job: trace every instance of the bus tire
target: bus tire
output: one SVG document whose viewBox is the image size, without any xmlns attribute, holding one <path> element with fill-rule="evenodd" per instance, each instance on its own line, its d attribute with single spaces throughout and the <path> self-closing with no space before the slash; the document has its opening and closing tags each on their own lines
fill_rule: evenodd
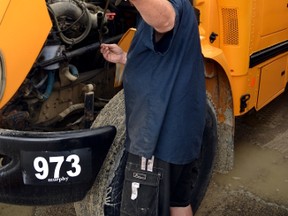
<svg viewBox="0 0 288 216">
<path fill-rule="evenodd" d="M 198 167 L 196 168 L 198 172 L 197 178 L 192 192 L 191 199 L 191 205 L 194 213 L 196 212 L 200 205 L 204 197 L 212 177 L 214 166 L 214 161 L 216 153 L 216 149 L 218 141 L 217 131 L 217 127 L 216 112 L 212 102 L 208 97 L 207 99 L 207 103 L 206 122 L 203 137 L 202 143 L 201 154 L 197 161 Z"/>
<path fill-rule="evenodd" d="M 119 210 L 121 199 L 121 192 L 124 175 L 124 172 L 126 156 L 124 152 L 125 130 L 125 117 L 124 96 L 123 89 L 115 96 L 109 102 L 101 111 L 91 127 L 98 127 L 108 125 L 114 125 L 117 129 L 117 134 L 93 186 L 86 196 L 83 200 L 74 204 L 77 216 L 86 216 L 90 215 L 105 216 L 115 216 L 119 215 Z M 204 129 L 203 143 L 200 157 L 197 163 L 198 174 L 192 194 L 191 203 L 194 213 L 196 212 L 201 202 L 204 197 L 212 175 L 215 152 L 217 141 L 217 126 L 215 109 L 210 101 L 208 100 L 205 131 Z"/>
<path fill-rule="evenodd" d="M 113 205 L 109 199 L 112 191 L 110 186 L 115 176 L 121 175 L 121 173 L 116 175 L 116 171 L 120 172 L 125 169 L 118 167 L 124 164 L 124 145 L 126 128 L 125 127 L 125 116 L 124 95 L 123 90 L 119 91 L 100 112 L 93 123 L 91 127 L 94 128 L 108 125 L 112 125 L 116 127 L 117 133 L 113 143 L 110 148 L 102 167 L 97 176 L 93 186 L 82 201 L 76 202 L 74 204 L 75 210 L 77 216 L 88 216 L 92 215 L 103 216 L 108 214 L 104 214 L 104 209 Z"/>
</svg>

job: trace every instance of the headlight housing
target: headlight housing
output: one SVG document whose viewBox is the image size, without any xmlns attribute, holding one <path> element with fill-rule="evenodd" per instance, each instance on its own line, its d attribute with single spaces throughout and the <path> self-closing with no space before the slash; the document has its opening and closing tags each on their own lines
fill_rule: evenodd
<svg viewBox="0 0 288 216">
<path fill-rule="evenodd" d="M 4 58 L 0 49 L 0 100 L 2 99 L 4 92 L 6 84 L 6 80 L 5 67 Z"/>
</svg>

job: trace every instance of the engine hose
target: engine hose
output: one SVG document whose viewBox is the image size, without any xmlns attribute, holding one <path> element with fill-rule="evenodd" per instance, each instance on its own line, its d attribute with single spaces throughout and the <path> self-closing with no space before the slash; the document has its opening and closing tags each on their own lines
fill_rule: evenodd
<svg viewBox="0 0 288 216">
<path fill-rule="evenodd" d="M 72 113 L 76 111 L 83 110 L 84 108 L 84 103 L 80 103 L 78 104 L 74 104 L 70 106 L 64 110 L 52 119 L 49 120 L 44 122 L 39 123 L 38 126 L 49 126 L 61 121 Z"/>
<path fill-rule="evenodd" d="M 45 60 L 42 62 L 36 62 L 34 66 L 32 67 L 41 67 L 41 68 L 57 63 L 64 61 L 66 61 L 75 57 L 78 56 L 91 52 L 95 51 L 95 50 L 99 49 L 100 45 L 99 41 L 95 43 L 91 44 L 69 52 L 63 53 L 63 55 L 55 57 L 55 58 L 47 60 Z M 117 43 L 123 36 L 123 34 L 122 34 L 109 38 L 106 39 L 102 42 L 107 43 Z"/>
<path fill-rule="evenodd" d="M 76 44 L 82 41 L 87 37 L 90 32 L 92 25 L 92 21 L 89 12 L 88 8 L 84 4 L 77 0 L 71 0 L 76 3 L 76 5 L 71 3 L 72 2 L 57 2 L 53 4 L 49 5 L 47 5 L 48 9 L 52 16 L 55 21 L 56 26 L 58 31 L 59 31 L 59 35 L 62 41 L 67 44 L 72 45 L 72 44 Z M 66 13 L 72 13 L 68 15 L 70 15 L 77 16 L 77 20 L 74 23 L 78 22 L 82 17 L 84 14 L 85 16 L 85 20 L 86 28 L 84 32 L 78 37 L 74 38 L 70 38 L 66 37 L 63 33 L 63 31 L 60 27 L 58 22 L 57 17 L 62 15 L 66 15 L 67 14 L 62 14 L 63 12 Z M 81 11 L 79 15 L 79 7 Z"/>
<path fill-rule="evenodd" d="M 65 70 L 64 74 L 67 79 L 71 81 L 73 81 L 77 80 L 78 76 L 79 78 L 79 73 L 77 68 L 75 68 L 77 67 L 71 64 L 69 64 L 69 66 L 63 69 Z"/>
<path fill-rule="evenodd" d="M 43 93 L 40 97 L 41 100 L 47 100 L 51 94 L 53 89 L 55 78 L 55 71 L 53 70 L 49 70 L 48 74 L 48 78 L 46 90 L 45 89 L 44 95 Z"/>
<path fill-rule="evenodd" d="M 84 103 L 80 103 L 78 104 L 74 104 L 69 107 L 60 113 L 59 113 L 57 117 L 57 121 L 61 121 L 62 120 L 70 114 L 75 111 L 84 109 L 85 106 Z"/>
<path fill-rule="evenodd" d="M 38 89 L 43 86 L 46 81 L 47 81 L 48 77 L 48 76 L 46 73 L 43 79 L 42 77 L 42 81 L 41 79 L 40 82 L 36 83 L 33 83 L 33 87 L 37 89 Z"/>
</svg>

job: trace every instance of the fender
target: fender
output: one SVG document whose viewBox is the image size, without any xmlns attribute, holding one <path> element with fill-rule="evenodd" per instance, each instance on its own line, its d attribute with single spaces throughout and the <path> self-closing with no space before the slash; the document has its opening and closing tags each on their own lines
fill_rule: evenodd
<svg viewBox="0 0 288 216">
<path fill-rule="evenodd" d="M 118 43 L 118 44 L 122 49 L 123 51 L 128 52 L 129 49 L 133 38 L 135 34 L 136 30 L 136 28 L 131 28 L 126 31 L 126 32 L 122 37 Z M 117 63 L 116 66 L 115 76 L 114 87 L 119 87 L 122 85 L 123 77 L 124 65 Z"/>
<path fill-rule="evenodd" d="M 2 59 L 0 64 L 4 65 L 1 70 L 1 77 L 5 77 L 2 80 L 1 86 L 5 86 L 2 99 L 0 97 L 0 108 L 2 108 L 14 95 L 24 80 L 38 56 L 47 37 L 52 25 L 44 0 L 32 0 L 27 3 L 26 1 L 10 0 L 1 0 L 0 9 L 0 48 Z M 12 25 L 15 28 L 11 28 Z"/>
<path fill-rule="evenodd" d="M 203 43 L 201 44 L 202 48 L 202 53 L 204 57 L 204 59 L 212 60 L 213 61 L 219 65 L 219 70 L 218 68 L 216 72 L 215 69 L 213 72 L 208 70 L 207 67 L 207 63 L 205 63 L 206 70 L 205 73 L 206 79 L 209 78 L 207 79 L 211 78 L 216 75 L 217 72 L 222 71 L 224 76 L 227 78 L 227 82 L 229 82 L 225 84 L 225 91 L 231 91 L 231 95 L 233 99 L 234 100 L 235 90 L 233 89 L 233 85 L 231 85 L 232 81 L 232 77 L 230 73 L 229 74 L 230 68 L 224 54 L 222 50 L 205 43 Z M 233 104 L 236 104 L 235 101 L 233 101 Z M 220 86 L 221 88 L 224 86 Z"/>
<path fill-rule="evenodd" d="M 232 79 L 232 78 L 230 73 L 228 73 L 226 72 L 231 70 L 229 70 L 229 66 L 228 64 L 224 54 L 222 50 L 218 48 L 217 48 L 205 43 L 201 43 L 202 51 L 204 57 L 208 59 L 212 59 L 215 61 L 222 67 L 226 74 L 230 84 Z"/>
</svg>

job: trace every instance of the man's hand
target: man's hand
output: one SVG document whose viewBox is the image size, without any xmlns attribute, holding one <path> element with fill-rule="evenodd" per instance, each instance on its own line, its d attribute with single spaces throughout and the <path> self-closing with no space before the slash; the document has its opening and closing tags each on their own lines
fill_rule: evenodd
<svg viewBox="0 0 288 216">
<path fill-rule="evenodd" d="M 122 50 L 117 44 L 101 44 L 100 48 L 100 52 L 102 53 L 104 58 L 108 61 L 114 63 L 126 64 L 126 60 L 127 53 Z"/>
</svg>

